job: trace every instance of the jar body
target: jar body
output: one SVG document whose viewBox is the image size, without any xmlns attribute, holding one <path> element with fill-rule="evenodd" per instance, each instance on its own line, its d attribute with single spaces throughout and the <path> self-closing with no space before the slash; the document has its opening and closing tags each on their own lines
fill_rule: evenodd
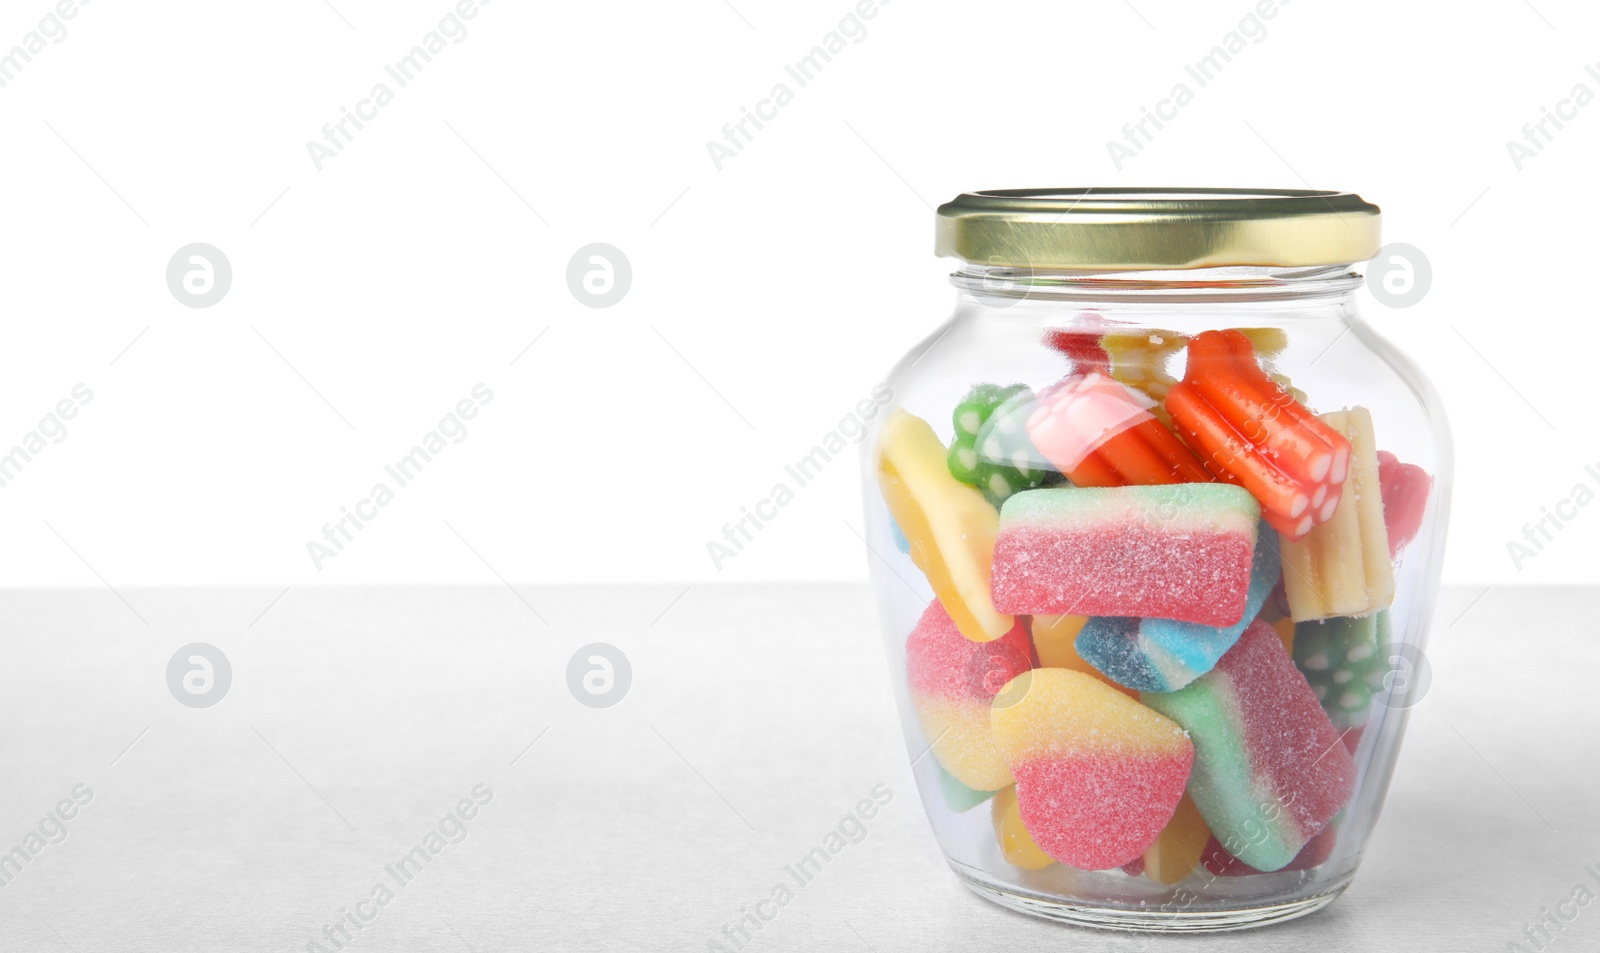
<svg viewBox="0 0 1600 953">
<path fill-rule="evenodd" d="M 1437 399 L 1415 368 L 1359 319 L 1352 299 L 1359 279 L 1346 268 L 1287 270 L 1233 268 L 1107 276 L 1012 277 L 971 267 L 956 276 L 959 304 L 951 320 L 905 358 L 888 379 L 894 402 L 864 444 L 866 538 L 908 755 L 934 833 L 955 873 L 981 895 L 1024 912 L 1103 927 L 1166 930 L 1224 930 L 1299 916 L 1327 903 L 1350 882 L 1381 808 L 1410 708 L 1426 690 L 1425 641 L 1438 588 L 1450 481 L 1449 432 Z M 1259 609 L 1252 602 L 1236 622 L 1270 625 L 1282 645 L 1267 651 L 1253 626 L 1175 676 L 1141 653 L 1140 618 L 1086 580 L 1095 612 L 1069 613 L 1039 593 L 1072 591 L 1057 553 L 1029 552 L 1022 495 L 1052 501 L 1041 509 L 1058 546 L 1095 546 L 1055 504 L 1086 488 L 1145 484 L 1138 476 L 1095 477 L 1112 437 L 1151 416 L 1211 472 L 1186 479 L 1242 484 L 1227 471 L 1245 466 L 1168 410 L 1202 333 L 1241 330 L 1256 363 L 1296 404 L 1352 433 L 1348 484 L 1278 519 L 1276 531 L 1261 522 L 1253 571 L 1269 560 L 1273 589 Z M 1078 783 L 1086 770 L 1072 752 L 1104 743 L 1075 737 L 1075 707 L 1139 721 L 1149 710 L 1171 716 L 1194 755 L 1174 780 L 1131 755 L 1115 771 Z M 1181 497 L 1176 521 L 1155 527 L 1175 564 L 1113 566 L 1110 579 L 1144 570 L 1210 572 L 1187 532 Z M 1259 744 L 1264 714 L 1282 707 L 1304 743 L 1336 737 L 1337 750 L 1317 763 Z M 1106 427 L 1104 414 L 1044 411 L 1086 381 L 1129 395 L 1127 413 Z M 926 422 L 948 459 L 944 474 L 906 475 L 905 428 Z M 1158 682 L 1129 677 L 1084 640 L 1109 631 L 1135 632 L 1121 644 Z M 1260 690 L 1241 675 L 1246 641 L 1298 683 Z M 1340 603 L 1339 563 L 1367 556 L 1365 590 Z M 1060 699 L 1038 668 L 1085 672 L 1127 702 L 1075 676 L 1062 678 Z M 1108 548 L 1085 559 L 1130 559 L 1128 539 L 1100 539 Z M 1292 814 L 1301 824 L 1276 855 L 1258 842 L 1274 838 Z M 989 413 L 1013 415 L 1009 435 L 998 450 Z M 1335 515 L 1297 540 L 1289 538 L 1325 506 Z M 1292 434 L 1266 444 L 1273 460 L 1297 447 Z M 1089 427 L 1062 443 L 1040 429 Z M 1342 542 L 1333 539 L 1338 508 L 1347 508 Z M 1112 761 L 1140 744 L 1112 740 Z M 1267 803 L 1234 810 L 1243 791 Z M 1266 428 L 1275 435 L 1285 421 L 1269 410 Z M 1021 587 L 998 593 L 1001 573 Z M 1170 809 L 1174 783 L 1184 788 L 1182 802 Z"/>
</svg>

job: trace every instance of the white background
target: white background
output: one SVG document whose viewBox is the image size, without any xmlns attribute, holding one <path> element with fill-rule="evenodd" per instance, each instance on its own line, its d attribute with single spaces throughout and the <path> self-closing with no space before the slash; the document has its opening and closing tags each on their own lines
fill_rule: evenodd
<svg viewBox="0 0 1600 953">
<path fill-rule="evenodd" d="M 1120 172 L 1105 149 L 1253 8 L 1248 2 L 893 3 L 720 172 L 705 149 L 854 7 L 846 0 L 585 4 L 493 3 L 319 173 L 305 149 L 454 6 L 446 0 L 306 0 L 243 6 L 178 0 L 147 6 L 96 0 L 0 91 L 4 373 L 0 373 L 0 450 L 20 438 L 80 381 L 95 393 L 68 430 L 0 491 L 0 578 L 8 584 L 350 583 L 626 580 L 853 579 L 865 576 L 855 458 L 837 461 L 719 574 L 704 549 L 950 311 L 949 265 L 931 257 L 932 207 L 966 189 L 1145 184 L 1353 189 L 1385 208 L 1386 239 L 1421 246 L 1435 267 L 1432 293 L 1410 310 L 1386 310 L 1363 292 L 1364 313 L 1431 373 L 1454 419 L 1458 475 L 1446 578 L 1456 583 L 1592 581 L 1600 564 L 1600 513 L 1585 512 L 1519 573 L 1505 545 L 1600 463 L 1594 419 L 1596 154 L 1600 103 L 1591 104 L 1518 172 L 1505 146 L 1582 81 L 1599 95 L 1600 11 L 1574 0 L 1497 0 L 1466 5 L 1296 0 Z M 451 446 L 336 558 L 316 572 L 305 548 L 479 381 L 495 392 L 461 444 Z M 209 310 L 182 307 L 165 287 L 167 259 L 191 241 L 219 245 L 235 271 L 229 296 Z M 606 311 L 581 306 L 565 285 L 567 258 L 596 240 L 621 247 L 633 264 L 631 292 Z M 0 18 L 0 52 L 23 39 L 53 3 L 7 0 Z"/>
</svg>

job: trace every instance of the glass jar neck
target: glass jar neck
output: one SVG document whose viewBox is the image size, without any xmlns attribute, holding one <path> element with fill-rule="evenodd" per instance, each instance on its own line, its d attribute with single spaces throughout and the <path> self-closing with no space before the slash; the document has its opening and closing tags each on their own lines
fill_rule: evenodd
<svg viewBox="0 0 1600 953">
<path fill-rule="evenodd" d="M 1292 268 L 1242 266 L 1117 272 L 1022 269 L 965 262 L 950 278 L 956 288 L 982 302 L 1003 306 L 1021 300 L 1044 302 L 1052 300 L 1082 302 L 1086 301 L 1222 303 L 1232 301 L 1294 301 L 1348 297 L 1363 280 L 1350 264 Z"/>
</svg>

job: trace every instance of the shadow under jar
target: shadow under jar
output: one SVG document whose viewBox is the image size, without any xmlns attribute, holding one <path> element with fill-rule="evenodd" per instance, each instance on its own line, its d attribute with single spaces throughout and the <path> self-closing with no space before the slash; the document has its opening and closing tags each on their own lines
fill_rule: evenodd
<svg viewBox="0 0 1600 953">
<path fill-rule="evenodd" d="M 1450 477 L 1449 431 L 1435 394 L 1413 365 L 1356 316 L 1354 265 L 1379 251 L 1380 211 L 1353 194 L 1326 191 L 1123 190 L 1004 190 L 963 195 L 937 211 L 937 253 L 960 259 L 954 317 L 908 354 L 888 379 L 893 401 L 864 445 L 869 549 L 907 748 L 929 821 L 954 872 L 979 895 L 1025 913 L 1098 927 L 1164 931 L 1224 930 L 1286 920 L 1324 907 L 1350 883 L 1381 809 L 1410 707 L 1427 691 L 1423 648 L 1438 587 Z"/>
</svg>

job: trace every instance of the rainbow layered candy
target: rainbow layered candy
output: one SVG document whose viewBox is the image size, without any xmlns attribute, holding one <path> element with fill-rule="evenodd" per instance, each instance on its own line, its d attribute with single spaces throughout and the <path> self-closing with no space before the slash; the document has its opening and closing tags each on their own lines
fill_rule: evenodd
<svg viewBox="0 0 1600 953">
<path fill-rule="evenodd" d="M 1196 756 L 1189 791 L 1211 831 L 1233 856 L 1260 871 L 1282 870 L 1317 835 L 1350 800 L 1356 779 L 1356 767 L 1339 734 L 1269 624 L 1258 621 L 1251 625 L 1212 671 L 1177 693 L 1143 693 L 1142 702 L 1181 725 L 1194 741 Z"/>
<path fill-rule="evenodd" d="M 1075 642 L 1078 655 L 1118 684 L 1141 691 L 1168 692 L 1178 690 L 1212 669 L 1221 657 L 1235 644 L 1248 624 L 1258 616 L 1280 577 L 1280 560 L 1275 533 L 1264 525 L 1259 528 L 1244 606 L 1238 622 L 1224 626 L 1210 626 L 1161 618 L 1132 618 L 1096 616 L 1083 626 Z"/>
<path fill-rule="evenodd" d="M 1010 704 L 995 704 L 991 716 L 994 738 L 1015 777 L 1018 814 L 1031 838 L 1049 856 L 1078 869 L 1101 870 L 1124 866 L 1140 857 L 1169 823 L 1182 797 L 1196 751 L 1180 726 L 1092 677 L 1065 669 L 1037 669 L 1021 674 L 1000 693 Z"/>
<path fill-rule="evenodd" d="M 975 792 L 992 792 L 1012 783 L 1013 778 L 990 730 L 990 707 L 996 695 L 1013 677 L 1034 667 L 1028 632 L 1019 622 L 1000 639 L 979 643 L 965 638 L 937 600 L 929 605 L 906 642 L 907 679 L 915 712 L 939 765 L 956 781 Z"/>
<path fill-rule="evenodd" d="M 1101 488 L 1065 487 L 1026 491 L 1009 498 L 1002 510 L 991 570 L 992 604 L 1002 612 L 1053 613 L 1163 618 L 1224 627 L 1241 621 L 1246 608 L 1259 515 L 1258 505 L 1246 491 L 1223 483 Z"/>
</svg>

